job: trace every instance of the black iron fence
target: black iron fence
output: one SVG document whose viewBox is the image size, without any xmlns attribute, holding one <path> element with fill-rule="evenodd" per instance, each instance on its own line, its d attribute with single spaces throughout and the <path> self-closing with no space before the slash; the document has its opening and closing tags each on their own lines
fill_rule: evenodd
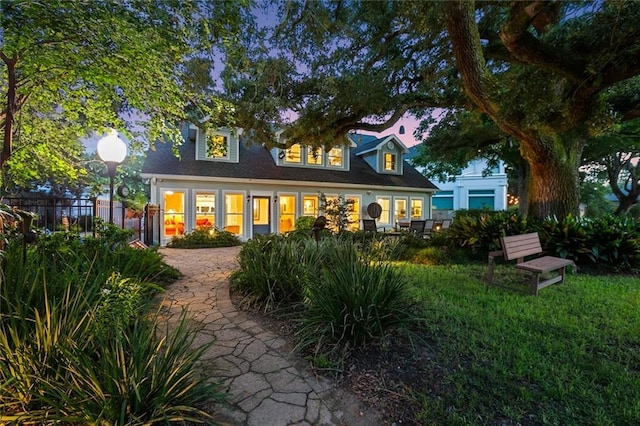
<svg viewBox="0 0 640 426">
<path fill-rule="evenodd" d="M 5 197 L 0 199 L 1 203 L 36 214 L 32 224 L 32 228 L 50 232 L 62 231 L 78 233 L 84 235 L 95 235 L 95 218 L 100 218 L 106 222 L 109 220 L 109 201 L 96 198 L 63 198 L 49 197 L 43 198 L 21 197 Z M 134 231 L 134 239 L 143 240 L 148 246 L 156 243 L 153 239 L 153 224 L 158 221 L 156 213 L 159 209 L 155 206 L 147 205 L 143 212 L 135 212 L 124 207 L 121 202 L 114 201 L 113 206 L 114 225 Z"/>
</svg>

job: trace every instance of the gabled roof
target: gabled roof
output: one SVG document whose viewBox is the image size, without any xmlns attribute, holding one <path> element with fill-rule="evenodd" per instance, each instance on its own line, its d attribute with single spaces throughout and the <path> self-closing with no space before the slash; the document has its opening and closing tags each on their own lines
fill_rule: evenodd
<svg viewBox="0 0 640 426">
<path fill-rule="evenodd" d="M 378 138 L 372 136 L 368 137 L 365 137 L 369 135 L 352 134 L 348 136 L 358 144 L 358 146 L 355 151 L 356 155 L 361 155 L 366 153 L 380 149 L 383 145 L 390 141 L 392 141 L 395 145 L 399 146 L 403 154 L 408 152 L 408 148 L 394 135 L 390 135 Z"/>
<path fill-rule="evenodd" d="M 141 173 L 146 177 L 182 176 L 186 178 L 195 176 L 202 177 L 255 180 L 277 180 L 297 182 L 310 182 L 417 188 L 438 190 L 436 186 L 411 166 L 405 162 L 402 175 L 384 174 L 377 173 L 360 157 L 350 149 L 350 171 L 311 167 L 289 167 L 277 166 L 268 149 L 256 144 L 247 145 L 245 140 L 239 143 L 239 163 L 196 160 L 195 150 L 196 144 L 188 141 L 179 147 L 181 159 L 174 157 L 170 143 L 156 143 L 155 150 L 148 151 Z"/>
</svg>

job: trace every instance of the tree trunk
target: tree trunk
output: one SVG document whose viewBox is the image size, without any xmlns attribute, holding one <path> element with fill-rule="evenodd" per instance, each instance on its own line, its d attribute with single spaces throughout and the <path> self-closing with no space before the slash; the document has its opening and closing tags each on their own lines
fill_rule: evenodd
<svg viewBox="0 0 640 426">
<path fill-rule="evenodd" d="M 518 210 L 521 215 L 526 217 L 528 213 L 529 203 L 529 186 L 530 176 L 528 163 L 521 158 L 517 165 L 517 175 L 518 173 L 517 182 L 518 206 Z"/>
<path fill-rule="evenodd" d="M 622 215 L 627 214 L 632 207 L 638 203 L 638 199 L 637 195 L 635 196 L 624 196 L 618 199 L 619 203 L 614 213 L 614 214 L 618 215 Z"/>
<path fill-rule="evenodd" d="M 574 127 L 563 121 L 560 131 L 551 122 L 543 125 L 527 125 L 521 116 L 500 111 L 502 107 L 497 100 L 501 98 L 496 91 L 498 75 L 492 75 L 487 68 L 475 19 L 475 5 L 472 0 L 444 1 L 447 29 L 449 33 L 455 58 L 465 95 L 472 101 L 476 108 L 490 116 L 502 131 L 520 141 L 521 155 L 529 165 L 528 216 L 540 219 L 554 216 L 560 219 L 570 214 L 577 214 L 579 202 L 578 179 L 578 167 L 580 163 L 585 134 L 582 124 L 576 119 Z"/>
<path fill-rule="evenodd" d="M 551 217 L 563 218 L 569 215 L 579 215 L 579 185 L 578 172 L 583 144 L 578 140 L 561 142 L 557 140 L 555 144 L 551 144 L 554 148 L 549 148 L 549 141 L 527 141 L 521 143 L 521 150 L 523 157 L 529 165 L 529 178 L 528 191 L 529 197 L 528 216 L 540 219 Z"/>
<path fill-rule="evenodd" d="M 7 70 L 7 98 L 6 111 L 4 123 L 4 132 L 2 152 L 0 154 L 0 168 L 2 168 L 11 155 L 12 149 L 12 141 L 14 117 L 17 110 L 16 91 L 16 87 L 17 83 L 16 78 L 15 67 L 18 59 L 16 54 L 10 58 L 0 52 L 0 58 L 5 62 Z"/>
</svg>

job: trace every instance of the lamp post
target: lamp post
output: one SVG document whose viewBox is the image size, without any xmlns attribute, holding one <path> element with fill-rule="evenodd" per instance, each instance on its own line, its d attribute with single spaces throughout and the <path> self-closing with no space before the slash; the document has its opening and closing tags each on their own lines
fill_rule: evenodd
<svg viewBox="0 0 640 426">
<path fill-rule="evenodd" d="M 117 131 L 111 129 L 107 131 L 106 135 L 99 140 L 97 146 L 97 151 L 100 158 L 107 166 L 109 177 L 109 223 L 113 225 L 113 207 L 114 185 L 114 179 L 117 166 L 125 159 L 127 152 L 127 148 L 125 143 L 118 135 Z"/>
</svg>

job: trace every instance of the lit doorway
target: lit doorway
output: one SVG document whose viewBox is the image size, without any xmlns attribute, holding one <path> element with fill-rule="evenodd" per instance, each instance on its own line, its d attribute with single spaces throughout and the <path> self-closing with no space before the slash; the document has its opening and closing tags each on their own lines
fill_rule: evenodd
<svg viewBox="0 0 640 426">
<path fill-rule="evenodd" d="M 262 235 L 271 233 L 271 210 L 270 206 L 271 202 L 271 198 L 267 197 L 253 196 L 253 235 Z"/>
</svg>

